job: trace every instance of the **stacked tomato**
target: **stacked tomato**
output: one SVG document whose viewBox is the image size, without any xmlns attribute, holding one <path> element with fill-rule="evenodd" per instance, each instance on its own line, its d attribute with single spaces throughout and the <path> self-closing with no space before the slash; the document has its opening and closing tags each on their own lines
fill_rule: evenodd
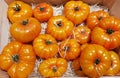
<svg viewBox="0 0 120 78">
<path fill-rule="evenodd" d="M 20 1 L 15 1 L 9 5 L 8 8 L 7 16 L 11 23 L 10 29 L 10 33 L 14 40 L 9 43 L 4 48 L 1 54 L 0 55 L 0 68 L 3 70 L 7 71 L 10 77 L 13 78 L 26 78 L 30 75 L 34 68 L 35 64 L 36 56 L 43 60 L 43 62 L 39 64 L 38 72 L 44 77 L 59 77 L 63 75 L 66 71 L 68 66 L 68 61 L 72 61 L 72 69 L 73 67 L 75 73 L 79 76 L 85 76 L 92 77 L 96 78 L 101 76 L 112 75 L 112 76 L 118 74 L 120 70 L 120 60 L 118 54 L 113 50 L 116 48 L 120 46 L 120 20 L 114 17 L 109 15 L 110 14 L 102 10 L 101 11 L 97 11 L 90 13 L 90 8 L 88 4 L 84 3 L 81 1 L 70 1 L 65 4 L 64 8 L 63 15 L 59 15 L 55 16 L 53 14 L 53 9 L 51 5 L 47 3 L 41 3 L 34 7 L 34 9 L 29 5 Z M 45 34 L 41 33 L 42 29 L 41 23 L 44 23 L 42 22 L 47 22 L 47 27 L 44 33 Z M 84 25 L 79 25 L 84 22 Z"/>
</svg>

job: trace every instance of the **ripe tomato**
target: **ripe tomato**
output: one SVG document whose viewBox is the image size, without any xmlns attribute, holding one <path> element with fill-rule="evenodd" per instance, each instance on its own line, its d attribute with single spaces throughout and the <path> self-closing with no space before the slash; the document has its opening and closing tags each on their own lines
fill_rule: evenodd
<svg viewBox="0 0 120 78">
<path fill-rule="evenodd" d="M 80 44 L 84 44 L 90 41 L 91 30 L 86 26 L 79 26 L 75 28 L 72 33 L 72 38 L 76 39 Z"/>
<path fill-rule="evenodd" d="M 99 24 L 99 27 L 95 27 L 92 32 L 91 35 L 91 39 L 92 43 L 98 44 L 101 45 L 110 50 L 111 49 L 113 49 L 119 46 L 120 46 L 120 20 L 112 16 L 111 17 L 107 17 L 102 19 Z"/>
<path fill-rule="evenodd" d="M 21 1 L 13 1 L 8 7 L 7 15 L 11 23 L 13 23 L 24 19 L 32 16 L 33 12 L 32 11 L 32 7 L 29 5 Z"/>
<path fill-rule="evenodd" d="M 31 41 L 38 36 L 41 30 L 41 26 L 39 22 L 39 21 L 34 18 L 30 17 L 31 18 L 27 18 L 18 22 L 12 24 L 10 28 L 10 32 L 13 38 L 14 38 L 18 41 L 25 43 L 27 43 Z"/>
<path fill-rule="evenodd" d="M 53 10 L 52 6 L 46 3 L 40 3 L 34 8 L 33 13 L 34 17 L 36 18 L 41 22 L 45 22 L 49 20 L 53 15 Z"/>
<path fill-rule="evenodd" d="M 47 28 L 46 31 L 47 33 L 52 35 L 56 40 L 63 40 L 67 38 L 71 33 L 74 27 L 73 23 L 70 21 L 65 17 L 61 15 L 62 16 L 55 16 L 51 17 L 49 21 L 48 22 Z"/>
<path fill-rule="evenodd" d="M 55 39 L 55 38 L 48 34 L 40 34 L 39 36 L 34 39 L 33 44 L 33 45 L 36 55 L 40 57 L 41 58 L 47 58 L 45 59 L 53 57 L 58 53 L 59 47 L 56 40 Z"/>
<path fill-rule="evenodd" d="M 68 60 L 72 60 L 77 58 L 80 54 L 81 48 L 80 49 L 80 44 L 74 39 L 67 39 L 63 41 L 62 41 L 60 45 L 60 52 L 59 53 L 61 57 L 67 59 Z"/>
<path fill-rule="evenodd" d="M 111 59 L 111 66 L 107 72 L 106 71 L 105 75 L 109 75 L 113 76 L 119 73 L 120 71 L 120 59 L 118 55 L 118 54 L 113 51 L 111 51 L 109 52 Z"/>
<path fill-rule="evenodd" d="M 67 65 L 68 65 L 66 60 L 62 58 L 50 58 L 42 62 L 39 66 L 38 70 L 40 74 L 44 77 L 59 77 L 63 75 L 66 71 L 67 69 Z"/>
<path fill-rule="evenodd" d="M 1 54 L 0 55 L 0 68 L 8 72 L 8 75 L 12 78 L 27 78 L 29 74 L 30 75 L 31 74 L 34 68 L 36 57 L 32 46 L 27 44 L 23 44 L 19 42 L 15 41 L 11 41 L 13 42 L 8 43 L 4 48 Z"/>
<path fill-rule="evenodd" d="M 90 12 L 90 9 L 88 4 L 84 3 L 81 1 L 69 1 L 65 4 L 64 11 L 65 16 L 75 24 L 80 24 L 81 23 L 86 19 Z"/>
<path fill-rule="evenodd" d="M 97 25 L 98 27 L 99 22 L 104 18 L 109 17 L 109 13 L 102 10 L 98 10 L 100 11 L 94 11 L 91 13 L 89 15 L 87 19 L 87 26 L 91 29 L 93 30 Z"/>
<path fill-rule="evenodd" d="M 92 78 L 97 78 L 104 75 L 110 67 L 111 65 L 111 60 L 110 56 L 108 52 L 103 46 L 95 44 L 87 44 L 86 47 L 85 46 L 81 53 L 80 58 L 80 64 L 83 71 L 86 75 Z"/>
</svg>

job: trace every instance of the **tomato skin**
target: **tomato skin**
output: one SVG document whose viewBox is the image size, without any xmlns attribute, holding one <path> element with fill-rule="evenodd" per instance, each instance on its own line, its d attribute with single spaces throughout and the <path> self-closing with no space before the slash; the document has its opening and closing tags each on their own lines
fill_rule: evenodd
<svg viewBox="0 0 120 78">
<path fill-rule="evenodd" d="M 42 62 L 39 66 L 38 70 L 40 74 L 44 77 L 60 77 L 65 73 L 67 69 L 67 65 L 68 65 L 66 60 L 62 58 L 50 58 Z"/>
<path fill-rule="evenodd" d="M 88 4 L 84 3 L 81 1 L 68 1 L 65 5 L 64 9 L 64 13 L 65 17 L 66 17 L 70 20 L 75 24 L 79 24 L 83 22 L 84 20 L 85 22 L 85 20 L 89 14 L 90 13 L 90 9 Z"/>
<path fill-rule="evenodd" d="M 0 68 L 3 70 L 7 71 L 9 76 L 12 78 L 27 78 L 29 74 L 30 75 L 31 74 L 34 68 L 35 63 L 36 59 L 36 57 L 32 46 L 27 44 L 23 44 L 19 42 L 15 41 L 13 41 L 11 42 L 5 46 L 1 54 L 0 55 L 0 63 L 1 61 L 0 66 Z"/>
<path fill-rule="evenodd" d="M 33 13 L 34 17 L 40 21 L 41 22 L 45 22 L 49 20 L 53 15 L 53 10 L 52 6 L 47 3 L 40 3 L 34 8 Z"/>
<path fill-rule="evenodd" d="M 98 26 L 100 21 L 104 18 L 109 17 L 109 13 L 102 10 L 98 10 L 100 11 L 95 11 L 89 14 L 88 18 L 87 19 L 87 26 L 92 30 L 97 26 Z"/>
<path fill-rule="evenodd" d="M 36 55 L 40 57 L 41 58 L 43 58 L 47 59 L 53 57 L 58 53 L 59 47 L 56 40 L 55 39 L 55 38 L 48 34 L 40 34 L 39 36 L 34 39 L 33 44 L 33 45 Z"/>
<path fill-rule="evenodd" d="M 80 56 L 80 64 L 83 71 L 86 75 L 93 78 L 97 78 L 103 76 L 107 71 L 110 67 L 111 65 L 111 60 L 108 52 L 103 46 L 95 44 L 90 44 L 86 45 L 86 46 L 82 51 L 82 52 Z"/>
<path fill-rule="evenodd" d="M 23 43 L 27 43 L 32 41 L 32 39 L 33 41 L 35 37 L 36 38 L 39 34 L 41 30 L 41 26 L 39 22 L 39 21 L 32 17 L 28 18 L 27 18 L 18 22 L 12 24 L 10 28 L 10 32 L 13 38 L 14 38 L 18 41 Z M 25 23 L 26 21 L 26 25 Z"/>
<path fill-rule="evenodd" d="M 49 21 L 48 22 L 47 28 L 46 29 L 46 33 L 51 35 L 57 40 L 63 40 L 67 38 L 68 38 L 68 37 L 71 33 L 74 27 L 74 24 L 65 17 L 61 15 L 57 15 L 59 16 L 55 16 L 51 17 Z"/>
<path fill-rule="evenodd" d="M 90 41 L 91 30 L 86 26 L 79 26 L 75 28 L 72 33 L 72 38 L 76 39 L 80 44 L 84 44 Z"/>
<path fill-rule="evenodd" d="M 111 59 L 111 66 L 108 71 L 107 71 L 105 75 L 109 76 L 107 75 L 112 76 L 113 76 L 119 73 L 120 69 L 120 60 L 118 54 L 113 51 L 109 51 L 109 52 Z"/>
<path fill-rule="evenodd" d="M 24 19 L 32 16 L 33 13 L 32 8 L 31 6 L 21 1 L 13 1 L 8 7 L 7 15 L 11 23 L 13 23 Z"/>
<path fill-rule="evenodd" d="M 94 28 L 91 34 L 91 39 L 92 43 L 98 44 L 104 46 L 105 48 L 111 50 L 109 49 L 114 49 L 120 45 L 120 20 L 112 16 L 111 17 L 107 17 L 102 19 L 99 24 L 99 26 Z"/>
<path fill-rule="evenodd" d="M 60 45 L 60 52 L 59 53 L 61 57 L 67 59 L 67 60 L 71 60 L 76 59 L 80 54 L 81 50 L 80 46 L 81 47 L 79 43 L 74 39 L 67 39 L 63 41 L 62 41 Z"/>
</svg>

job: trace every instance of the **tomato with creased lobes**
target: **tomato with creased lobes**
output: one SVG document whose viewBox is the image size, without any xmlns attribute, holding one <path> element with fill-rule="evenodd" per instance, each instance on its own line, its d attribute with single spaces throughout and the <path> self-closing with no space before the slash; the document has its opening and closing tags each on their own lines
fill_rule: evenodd
<svg viewBox="0 0 120 78">
<path fill-rule="evenodd" d="M 89 15 L 87 19 L 87 23 L 86 21 L 88 27 L 92 30 L 97 26 L 98 26 L 99 22 L 104 18 L 109 17 L 109 13 L 102 10 L 98 10 L 100 11 L 94 11 L 91 13 Z"/>
<path fill-rule="evenodd" d="M 83 49 L 80 56 L 80 64 L 83 72 L 88 76 L 92 78 L 97 78 L 102 76 L 107 72 L 111 65 L 111 60 L 108 50 L 103 47 L 103 46 L 96 44 L 87 44 Z"/>
<path fill-rule="evenodd" d="M 40 58 L 44 58 L 47 59 L 53 57 L 58 53 L 59 49 L 59 47 L 56 40 L 55 39 L 55 38 L 48 34 L 40 34 L 39 36 L 34 39 L 33 44 L 33 45 L 36 55 L 40 57 Z"/>
<path fill-rule="evenodd" d="M 8 5 L 7 16 L 11 23 L 13 23 L 24 19 L 32 16 L 33 13 L 32 8 L 31 6 L 26 3 L 25 3 L 21 1 L 13 1 L 12 3 Z"/>
<path fill-rule="evenodd" d="M 92 32 L 91 35 L 91 39 L 92 43 L 98 44 L 104 46 L 105 48 L 110 50 L 113 49 L 118 48 L 116 47 L 120 46 L 120 20 L 115 17 L 111 16 L 109 17 L 104 18 L 100 21 L 99 26 L 95 27 Z"/>
<path fill-rule="evenodd" d="M 68 64 L 66 60 L 62 58 L 50 58 L 45 60 L 39 65 L 38 72 L 44 77 L 60 77 L 66 72 Z"/>
<path fill-rule="evenodd" d="M 75 28 L 72 32 L 72 38 L 76 39 L 80 44 L 84 44 L 89 42 L 90 40 L 91 31 L 90 28 L 89 28 L 86 26 L 79 26 Z"/>
<path fill-rule="evenodd" d="M 63 40 L 60 44 L 60 49 L 59 47 L 60 52 L 59 53 L 61 57 L 67 59 L 67 60 L 71 60 L 75 59 L 80 55 L 81 51 L 81 47 L 79 43 L 74 39 L 65 39 L 67 40 Z"/>
<path fill-rule="evenodd" d="M 120 71 L 120 59 L 118 55 L 118 54 L 113 51 L 109 51 L 109 54 L 111 58 L 111 66 L 105 74 L 105 75 L 109 76 L 113 76 L 119 73 Z"/>
<path fill-rule="evenodd" d="M 74 24 L 79 24 L 86 20 L 86 19 L 88 16 L 90 12 L 90 8 L 89 5 L 81 1 L 69 1 L 65 4 L 64 9 L 64 13 L 65 17 L 72 21 Z"/>
<path fill-rule="evenodd" d="M 35 54 L 32 46 L 27 44 L 23 44 L 19 42 L 15 41 L 11 41 L 13 42 L 8 43 L 4 48 L 1 54 L 0 55 L 0 68 L 3 70 L 7 71 L 8 75 L 12 78 L 27 78 L 32 72 L 34 68 L 36 59 L 36 55 Z"/>
<path fill-rule="evenodd" d="M 49 19 L 48 24 L 46 29 L 46 33 L 50 34 L 51 35 L 57 40 L 63 40 L 69 37 L 74 27 L 74 24 L 65 17 L 62 15 L 57 15 L 59 16 L 54 16 Z"/>
</svg>

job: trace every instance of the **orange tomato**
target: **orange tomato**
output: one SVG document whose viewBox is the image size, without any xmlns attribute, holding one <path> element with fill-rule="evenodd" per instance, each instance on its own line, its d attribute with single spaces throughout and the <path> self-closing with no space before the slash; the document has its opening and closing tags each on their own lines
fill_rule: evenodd
<svg viewBox="0 0 120 78">
<path fill-rule="evenodd" d="M 19 41 L 23 43 L 27 43 L 31 41 L 38 36 L 41 30 L 41 26 L 39 22 L 39 21 L 34 18 L 30 17 L 31 18 L 27 18 L 18 22 L 12 24 L 10 28 L 10 32 L 13 38 L 14 38 L 18 41 Z"/>
<path fill-rule="evenodd" d="M 61 57 L 67 59 L 67 60 L 71 60 L 76 59 L 80 54 L 80 49 L 81 51 L 80 46 L 80 44 L 74 39 L 65 39 L 67 40 L 63 40 L 60 45 L 60 52 L 59 53 Z"/>
<path fill-rule="evenodd" d="M 33 45 L 36 55 L 42 58 L 47 58 L 45 59 L 53 57 L 58 53 L 59 47 L 56 40 L 55 39 L 55 38 L 48 34 L 40 34 L 39 36 L 34 39 L 33 44 Z"/>
<path fill-rule="evenodd" d="M 53 10 L 52 6 L 47 3 L 40 3 L 34 8 L 33 13 L 34 17 L 40 21 L 41 22 L 45 22 L 49 20 L 53 15 Z"/>
<path fill-rule="evenodd" d="M 109 52 L 111 59 L 111 66 L 105 74 L 105 75 L 109 75 L 113 76 L 119 73 L 120 71 L 120 60 L 118 54 L 113 51 L 111 51 Z"/>
<path fill-rule="evenodd" d="M 33 12 L 32 11 L 32 7 L 29 5 L 21 1 L 14 1 L 9 5 L 8 6 L 7 15 L 11 23 L 12 23 L 22 20 L 26 18 L 31 17 Z"/>
<path fill-rule="evenodd" d="M 79 61 L 79 58 L 78 58 L 74 60 L 73 59 L 72 66 L 76 74 L 81 77 L 85 77 L 86 76 L 83 72 Z"/>
<path fill-rule="evenodd" d="M 103 46 L 95 44 L 90 44 L 86 45 L 86 46 L 82 51 L 81 55 L 80 56 L 80 64 L 83 72 L 88 76 L 92 78 L 97 78 L 104 75 L 110 67 L 111 65 L 111 60 L 110 56 L 108 52 Z"/>
<path fill-rule="evenodd" d="M 65 4 L 64 9 L 64 15 L 75 24 L 79 24 L 86 20 L 86 19 L 90 12 L 90 9 L 88 4 L 84 3 L 81 1 L 69 1 Z"/>
<path fill-rule="evenodd" d="M 107 17 L 102 19 L 99 24 L 99 27 L 95 27 L 92 32 L 91 35 L 91 39 L 92 43 L 98 44 L 101 45 L 110 50 L 111 49 L 113 49 L 119 46 L 120 46 L 120 20 L 112 16 L 111 17 Z"/>
<path fill-rule="evenodd" d="M 62 15 L 60 16 L 55 16 L 51 17 L 49 21 L 48 20 L 48 24 L 46 30 L 47 33 L 52 35 L 56 40 L 63 40 L 67 38 L 71 33 L 74 27 L 73 23 L 63 16 Z"/>
<path fill-rule="evenodd" d="M 36 57 L 32 46 L 31 45 L 23 44 L 19 42 L 15 41 L 11 42 L 5 46 L 1 54 L 0 55 L 0 68 L 8 72 L 9 76 L 12 78 L 27 78 L 29 74 L 30 75 L 31 74 L 34 68 Z"/>
<path fill-rule="evenodd" d="M 39 65 L 38 72 L 44 77 L 59 77 L 63 75 L 66 71 L 67 69 L 67 65 L 68 65 L 66 60 L 62 58 L 50 58 L 44 61 Z"/>
<path fill-rule="evenodd" d="M 98 10 L 100 11 L 94 11 L 91 13 L 89 15 L 87 19 L 87 26 L 91 29 L 93 30 L 97 25 L 98 27 L 99 22 L 104 18 L 109 17 L 109 13 L 102 10 Z"/>
<path fill-rule="evenodd" d="M 80 44 L 84 44 L 90 41 L 90 37 L 91 31 L 87 26 L 79 26 L 75 28 L 72 33 L 72 38 L 76 39 Z"/>
</svg>

